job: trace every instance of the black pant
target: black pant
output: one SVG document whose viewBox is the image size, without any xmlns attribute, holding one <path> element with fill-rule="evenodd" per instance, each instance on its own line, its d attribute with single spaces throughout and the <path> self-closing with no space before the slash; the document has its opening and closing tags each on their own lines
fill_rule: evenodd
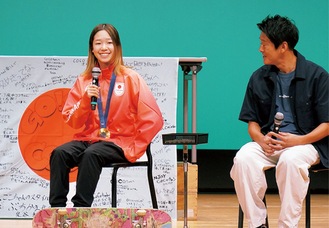
<svg viewBox="0 0 329 228">
<path fill-rule="evenodd" d="M 89 142 L 77 141 L 72 141 L 55 148 L 53 151 L 50 158 L 50 189 L 49 202 L 52 207 L 65 207 L 69 190 L 69 177 L 70 169 L 77 166 L 78 168 L 78 173 L 76 187 L 76 193 L 72 200 L 74 207 L 91 207 L 94 198 L 93 195 L 97 186 L 98 181 L 104 164 L 115 162 L 127 161 L 121 148 L 110 142 L 101 141 L 91 144 Z"/>
</svg>

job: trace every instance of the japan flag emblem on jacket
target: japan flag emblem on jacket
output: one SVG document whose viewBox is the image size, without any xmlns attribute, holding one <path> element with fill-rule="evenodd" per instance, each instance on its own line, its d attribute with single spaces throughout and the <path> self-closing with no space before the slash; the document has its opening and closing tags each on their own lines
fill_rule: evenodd
<svg viewBox="0 0 329 228">
<path fill-rule="evenodd" d="M 124 83 L 118 82 L 119 83 L 115 83 L 115 85 L 114 92 L 116 96 L 122 96 L 124 94 L 124 90 L 125 86 L 124 88 Z"/>
</svg>

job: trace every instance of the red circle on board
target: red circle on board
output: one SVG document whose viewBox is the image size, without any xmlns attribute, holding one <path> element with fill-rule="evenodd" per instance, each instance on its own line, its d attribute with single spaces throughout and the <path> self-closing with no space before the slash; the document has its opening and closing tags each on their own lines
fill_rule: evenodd
<svg viewBox="0 0 329 228">
<path fill-rule="evenodd" d="M 27 165 L 39 176 L 49 180 L 50 178 L 50 173 L 49 160 L 51 152 L 58 146 L 72 140 L 74 134 L 80 131 L 80 129 L 74 129 L 65 123 L 62 114 L 63 107 L 70 89 L 66 88 L 60 88 L 45 92 L 33 100 L 26 109 L 23 114 L 20 121 L 18 131 L 18 142 L 22 156 Z M 77 175 L 77 168 L 73 168 L 70 173 L 69 178 L 70 182 L 76 181 Z"/>
</svg>

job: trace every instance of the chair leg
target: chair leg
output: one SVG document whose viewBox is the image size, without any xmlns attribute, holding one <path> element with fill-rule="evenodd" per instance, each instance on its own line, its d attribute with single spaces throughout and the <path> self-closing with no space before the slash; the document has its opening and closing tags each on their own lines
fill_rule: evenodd
<svg viewBox="0 0 329 228">
<path fill-rule="evenodd" d="M 149 187 L 152 201 L 152 205 L 154 209 L 158 209 L 158 206 L 156 196 L 154 184 L 152 168 L 152 164 L 151 163 L 150 167 L 147 168 L 148 176 Z"/>
<path fill-rule="evenodd" d="M 305 217 L 305 226 L 306 228 L 310 228 L 311 226 L 311 219 L 310 214 L 311 206 L 310 208 L 311 204 L 311 200 L 310 189 L 310 184 L 309 184 L 306 197 L 305 202 L 305 214 L 306 212 Z"/>
<path fill-rule="evenodd" d="M 148 179 L 150 192 L 152 203 L 152 205 L 154 209 L 158 209 L 158 207 L 155 190 L 153 178 L 153 174 L 152 169 L 148 168 L 147 170 L 148 174 Z M 117 174 L 119 167 L 115 167 L 113 168 L 112 179 L 112 201 L 111 203 L 113 208 L 116 208 L 117 206 Z"/>
<path fill-rule="evenodd" d="M 238 224 L 238 228 L 243 228 L 243 226 L 244 214 L 240 205 L 239 206 L 239 211 Z M 269 228 L 268 217 L 266 214 L 266 222 L 265 222 L 267 227 Z M 265 205 L 266 207 L 266 199 L 265 195 L 263 201 Z"/>
<path fill-rule="evenodd" d="M 243 228 L 243 226 L 244 214 L 240 205 L 239 206 L 239 213 L 238 224 L 238 228 Z"/>
<path fill-rule="evenodd" d="M 113 168 L 112 179 L 112 184 L 111 182 L 112 190 L 112 207 L 115 208 L 117 207 L 117 174 L 119 167 L 115 167 Z"/>
<path fill-rule="evenodd" d="M 265 223 L 267 227 L 268 228 L 269 228 L 268 217 L 268 213 L 266 216 L 266 219 Z M 265 205 L 265 207 L 267 207 L 266 202 L 266 198 L 264 195 L 263 201 Z"/>
</svg>

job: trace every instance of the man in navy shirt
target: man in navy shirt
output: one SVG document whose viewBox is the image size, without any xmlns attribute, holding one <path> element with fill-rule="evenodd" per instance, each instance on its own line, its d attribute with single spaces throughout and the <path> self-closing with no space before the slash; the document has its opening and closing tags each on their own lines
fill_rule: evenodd
<svg viewBox="0 0 329 228">
<path fill-rule="evenodd" d="M 248 133 L 253 141 L 244 145 L 237 153 L 234 159 L 234 163 L 230 173 L 233 180 L 239 202 L 251 228 L 259 227 L 266 228 L 265 222 L 267 211 L 263 200 L 267 187 L 264 171 L 272 167 L 276 167 L 276 180 L 281 201 L 281 207 L 278 224 L 279 228 L 298 227 L 298 223 L 301 217 L 302 204 L 307 192 L 309 181 L 308 169 L 313 165 L 321 162 L 325 167 L 329 167 L 328 155 L 329 115 L 329 75 L 323 68 L 308 60 L 294 49 L 298 41 L 299 36 L 297 27 L 286 17 L 277 15 L 273 17 L 269 16 L 257 25 L 260 30 L 260 46 L 259 50 L 262 54 L 264 65 L 253 73 L 248 83 L 245 96 L 239 117 L 240 120 L 248 123 Z M 279 133 L 273 132 L 274 118 L 277 112 L 281 112 L 284 116 Z"/>
</svg>

